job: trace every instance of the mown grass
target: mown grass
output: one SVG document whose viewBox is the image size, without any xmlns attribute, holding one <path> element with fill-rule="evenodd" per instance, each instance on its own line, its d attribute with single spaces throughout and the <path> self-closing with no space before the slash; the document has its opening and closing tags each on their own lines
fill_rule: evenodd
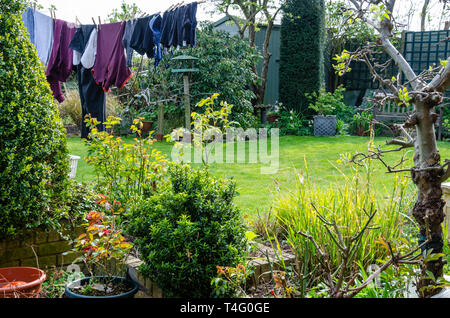
<svg viewBox="0 0 450 318">
<path fill-rule="evenodd" d="M 231 164 L 221 164 L 211 163 L 210 168 L 213 175 L 234 179 L 237 184 L 238 195 L 235 202 L 246 214 L 255 215 L 258 210 L 263 211 L 271 207 L 274 196 L 275 185 L 279 184 L 284 188 L 291 188 L 295 186 L 297 179 L 296 169 L 305 170 L 305 158 L 308 165 L 311 180 L 319 186 L 325 187 L 332 183 L 339 183 L 343 181 L 343 177 L 340 171 L 334 167 L 338 165 L 337 161 L 341 154 L 367 151 L 369 137 L 340 136 L 336 137 L 311 137 L 285 136 L 280 138 L 279 167 L 277 174 L 261 174 L 261 168 L 268 165 L 259 163 Z M 68 138 L 69 153 L 83 157 L 78 164 L 77 181 L 86 181 L 95 180 L 95 175 L 84 159 L 87 154 L 87 146 L 79 137 Z M 387 173 L 381 163 L 375 162 L 375 173 L 373 177 L 373 185 L 379 188 L 378 193 L 385 193 L 391 189 L 394 181 L 394 175 Z M 450 142 L 438 142 L 442 158 L 450 158 Z M 157 149 L 170 156 L 172 144 L 164 142 L 159 142 L 154 144 Z M 401 153 L 388 153 L 385 158 L 387 162 L 394 163 Z M 375 138 L 375 144 L 382 146 L 385 142 L 386 138 Z M 412 162 L 412 151 L 405 154 Z M 246 141 L 246 149 L 249 150 L 249 143 Z M 350 172 L 345 168 L 344 173 Z M 126 140 L 132 142 L 131 138 Z"/>
</svg>

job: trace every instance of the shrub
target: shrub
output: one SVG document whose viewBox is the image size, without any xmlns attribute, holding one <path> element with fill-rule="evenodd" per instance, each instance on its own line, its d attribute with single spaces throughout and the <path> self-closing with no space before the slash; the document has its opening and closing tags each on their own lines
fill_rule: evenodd
<svg viewBox="0 0 450 318">
<path fill-rule="evenodd" d="M 408 194 L 408 182 L 406 177 L 397 176 L 393 188 L 386 191 L 382 196 L 384 200 L 380 200 L 380 196 L 370 182 L 373 171 L 370 164 L 364 168 L 353 167 L 351 175 L 347 175 L 344 183 L 324 189 L 316 187 L 309 177 L 307 172 L 303 174 L 299 173 L 297 186 L 295 191 L 285 194 L 280 193 L 275 202 L 274 211 L 286 230 L 286 237 L 299 259 L 299 273 L 309 273 L 301 278 L 302 293 L 328 279 L 323 274 L 329 271 L 335 272 L 343 262 L 339 248 L 331 240 L 337 236 L 344 241 L 345 246 L 349 246 L 354 234 L 362 230 L 372 212 L 377 212 L 371 221 L 370 226 L 361 237 L 351 256 L 352 268 L 357 268 L 357 263 L 364 268 L 389 255 L 389 251 L 380 242 L 391 242 L 395 244 L 401 242 L 407 235 L 404 231 L 404 224 L 409 223 L 407 214 L 413 203 L 413 196 Z M 312 242 L 305 237 L 299 234 L 301 232 L 310 235 L 319 246 L 325 246 L 331 269 L 322 268 L 322 262 Z M 324 226 L 325 219 L 328 223 Z"/>
<path fill-rule="evenodd" d="M 87 211 L 91 211 L 95 206 L 96 197 L 96 193 L 93 189 L 92 185 L 88 183 L 79 183 L 73 179 L 69 180 L 69 184 L 65 195 L 60 203 L 60 207 L 62 217 L 67 220 L 73 225 L 77 225 L 81 223 L 86 212 Z"/>
<path fill-rule="evenodd" d="M 195 105 L 207 96 L 217 93 L 221 94 L 217 102 L 225 101 L 234 106 L 229 120 L 238 122 L 244 129 L 255 126 L 256 118 L 253 114 L 252 100 L 256 97 L 251 89 L 251 85 L 257 82 L 258 78 L 252 70 L 259 59 L 259 53 L 257 48 L 251 47 L 247 40 L 243 40 L 236 36 L 231 36 L 228 32 L 214 30 L 211 25 L 207 25 L 197 31 L 197 38 L 196 47 L 188 48 L 174 52 L 174 57 L 181 55 L 189 55 L 198 58 L 196 65 L 200 71 L 192 73 L 190 91 L 191 97 L 191 105 Z M 146 87 L 137 96 L 146 98 L 147 111 L 152 111 L 157 115 L 157 105 L 154 101 L 172 99 L 177 96 L 174 109 L 170 102 L 165 103 L 166 118 L 170 121 L 174 120 L 173 116 L 184 116 L 183 91 L 183 80 L 181 76 L 171 73 L 171 69 L 183 67 L 170 60 L 170 56 L 162 60 L 160 65 L 156 69 L 151 66 L 143 83 L 135 83 L 141 87 Z M 170 123 L 165 122 L 165 128 L 176 128 L 180 125 L 175 121 L 174 126 L 169 127 Z"/>
<path fill-rule="evenodd" d="M 339 87 L 333 92 L 335 93 L 327 92 L 324 88 L 320 89 L 319 93 L 314 92 L 310 94 L 306 93 L 306 96 L 310 102 L 309 108 L 315 111 L 320 115 L 336 115 L 337 119 L 345 122 L 349 122 L 353 115 L 353 107 L 347 106 L 344 102 L 344 96 L 345 88 Z"/>
<path fill-rule="evenodd" d="M 270 124 L 265 125 L 265 129 L 275 128 L 279 128 L 279 136 L 290 135 L 305 136 L 309 136 L 313 134 L 313 128 L 311 120 L 307 120 L 303 114 L 292 110 L 287 110 L 282 106 L 281 110 L 276 114 L 278 118 L 274 122 Z"/>
<path fill-rule="evenodd" d="M 257 48 L 252 48 L 247 40 L 243 40 L 236 36 L 231 36 L 228 32 L 213 30 L 212 25 L 206 25 L 198 34 L 196 47 L 187 50 L 186 54 L 199 58 L 199 72 L 193 74 L 192 81 L 197 84 L 192 86 L 192 94 L 196 96 L 195 104 L 203 98 L 205 94 L 220 93 L 219 101 L 225 101 L 234 106 L 230 116 L 230 120 L 238 122 L 244 129 L 255 126 L 255 118 L 253 114 L 252 100 L 256 97 L 251 89 L 251 85 L 255 83 L 258 79 L 252 70 L 259 60 L 259 53 Z"/>
<path fill-rule="evenodd" d="M 141 133 L 142 121 L 135 119 L 130 129 L 137 136 L 132 143 L 127 143 L 120 137 L 115 136 L 110 132 L 121 122 L 120 118 L 109 116 L 105 123 L 106 131 L 98 131 L 96 127 L 98 121 L 94 118 L 89 119 L 87 123 L 87 127 L 92 127 L 89 135 L 90 139 L 86 141 L 88 148 L 88 155 L 85 161 L 90 165 L 92 165 L 97 176 L 97 191 L 106 194 L 110 199 L 119 201 L 126 206 L 139 200 L 142 195 L 148 195 L 156 191 L 164 181 L 164 176 L 166 168 L 167 160 L 165 155 L 153 148 L 154 139 L 150 136 L 143 138 Z"/>
<path fill-rule="evenodd" d="M 280 52 L 280 86 L 279 90 L 280 96 L 280 100 L 288 109 L 292 109 L 307 114 L 309 102 L 305 96 L 306 93 L 318 92 L 321 87 L 324 87 L 324 53 L 325 31 L 324 0 L 287 0 L 284 5 L 284 13 L 282 21 Z"/>
<path fill-rule="evenodd" d="M 21 15 L 25 8 L 25 2 L 16 0 L 0 0 L 0 193 L 0 238 L 17 234 L 22 231 L 42 225 L 54 225 L 60 216 L 53 213 L 52 204 L 65 192 L 68 176 L 68 159 L 65 132 L 44 73 L 43 67 L 23 25 Z"/>
<path fill-rule="evenodd" d="M 366 136 L 369 134 L 370 124 L 373 118 L 373 113 L 365 112 L 364 111 L 360 113 L 359 112 L 354 114 L 349 124 L 349 133 L 353 135 L 362 136 Z"/>
<path fill-rule="evenodd" d="M 210 282 L 217 274 L 217 266 L 229 266 L 234 267 L 243 262 L 243 255 L 246 249 L 245 229 L 239 211 L 234 205 L 232 201 L 235 194 L 235 184 L 226 180 L 210 177 L 207 170 L 195 170 L 186 165 L 172 165 L 169 170 L 170 181 L 171 185 L 166 191 L 143 200 L 132 214 L 130 220 L 129 233 L 136 237 L 135 244 L 139 247 L 140 256 L 145 263 L 141 267 L 142 273 L 160 287 L 168 297 L 210 297 L 213 290 Z"/>
</svg>

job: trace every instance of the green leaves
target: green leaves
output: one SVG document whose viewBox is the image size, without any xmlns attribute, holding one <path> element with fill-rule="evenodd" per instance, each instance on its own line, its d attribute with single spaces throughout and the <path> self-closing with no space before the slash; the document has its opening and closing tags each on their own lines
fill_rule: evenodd
<svg viewBox="0 0 450 318">
<path fill-rule="evenodd" d="M 210 297 L 213 289 L 210 282 L 216 275 L 218 266 L 235 266 L 242 262 L 246 247 L 245 229 L 239 211 L 232 202 L 235 192 L 235 184 L 224 179 L 211 177 L 206 169 L 202 170 L 195 170 L 186 165 L 174 165 L 169 168 L 169 173 L 171 186 L 163 192 L 141 200 L 132 213 L 128 233 L 137 239 L 137 245 L 142 259 L 145 263 L 141 268 L 144 274 L 160 287 L 168 297 L 184 297 L 203 298 Z"/>
<path fill-rule="evenodd" d="M 373 16 L 375 20 L 382 21 L 385 19 L 390 20 L 390 16 L 391 12 L 388 10 L 386 8 L 384 4 L 377 5 L 375 4 L 371 4 L 370 8 L 369 6 L 369 11 Z"/>
<path fill-rule="evenodd" d="M 341 55 L 336 55 L 333 59 L 337 62 L 333 66 L 336 72 L 339 76 L 342 76 L 351 71 L 352 69 L 349 67 L 352 56 L 350 54 L 347 50 L 343 50 Z"/>
<path fill-rule="evenodd" d="M 399 104 L 404 106 L 406 107 L 410 106 L 410 102 L 412 98 L 409 96 L 409 92 L 408 92 L 407 88 L 403 87 L 405 88 L 400 88 L 398 93 L 398 97 L 400 101 L 400 103 Z"/>
<path fill-rule="evenodd" d="M 151 134 L 146 138 L 141 137 L 141 130 L 143 125 L 141 119 L 134 119 L 130 129 L 136 136 L 133 143 L 125 143 L 121 137 L 115 136 L 111 133 L 116 125 L 121 124 L 121 119 L 109 115 L 105 123 L 106 131 L 99 132 L 96 127 L 98 123 L 95 118 L 86 118 L 87 127 L 91 127 L 90 136 L 90 140 L 85 142 L 88 146 L 88 156 L 85 158 L 87 163 L 93 166 L 94 170 L 97 175 L 98 187 L 108 195 L 108 197 L 121 199 L 125 205 L 136 202 L 144 193 L 155 192 L 164 182 L 164 174 L 167 168 L 167 159 L 165 155 L 153 148 L 154 139 L 152 139 Z"/>
<path fill-rule="evenodd" d="M 23 1 L 11 0 L 0 0 L 0 168 L 0 238 L 17 234 L 40 225 L 53 226 L 64 214 L 61 204 L 65 199 L 67 187 L 68 163 L 65 132 L 44 73 L 44 69 L 23 25 L 21 15 L 25 8 Z"/>
</svg>

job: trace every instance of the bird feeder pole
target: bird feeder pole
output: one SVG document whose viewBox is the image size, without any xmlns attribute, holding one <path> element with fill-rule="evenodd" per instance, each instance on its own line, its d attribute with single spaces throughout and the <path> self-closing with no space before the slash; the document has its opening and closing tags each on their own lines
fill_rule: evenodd
<svg viewBox="0 0 450 318">
<path fill-rule="evenodd" d="M 171 60 L 177 61 L 181 61 L 183 65 L 181 69 L 172 69 L 172 73 L 182 73 L 183 75 L 184 96 L 185 118 L 185 128 L 190 131 L 191 125 L 191 120 L 190 97 L 190 91 L 189 74 L 194 72 L 198 72 L 200 70 L 197 68 L 195 68 L 191 65 L 189 69 L 188 64 L 189 60 L 192 64 L 199 59 L 194 57 L 185 55 L 175 57 Z"/>
<path fill-rule="evenodd" d="M 191 124 L 191 118 L 190 113 L 191 115 L 190 106 L 190 87 L 189 78 L 188 74 L 183 74 L 184 97 L 185 113 L 185 123 L 186 129 L 190 130 Z"/>
<path fill-rule="evenodd" d="M 164 103 L 159 103 L 158 106 L 158 132 L 157 137 L 156 135 L 158 141 L 162 141 L 163 140 L 164 132 Z"/>
</svg>

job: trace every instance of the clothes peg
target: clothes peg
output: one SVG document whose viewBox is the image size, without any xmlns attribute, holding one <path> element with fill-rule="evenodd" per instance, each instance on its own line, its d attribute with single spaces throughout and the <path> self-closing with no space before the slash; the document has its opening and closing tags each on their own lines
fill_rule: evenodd
<svg viewBox="0 0 450 318">
<path fill-rule="evenodd" d="M 94 18 L 92 17 L 93 24 L 97 27 L 97 23 L 96 23 Z"/>
<path fill-rule="evenodd" d="M 98 28 L 100 31 L 101 25 L 101 19 L 99 15 L 98 17 L 98 21 L 99 21 Z"/>
</svg>

